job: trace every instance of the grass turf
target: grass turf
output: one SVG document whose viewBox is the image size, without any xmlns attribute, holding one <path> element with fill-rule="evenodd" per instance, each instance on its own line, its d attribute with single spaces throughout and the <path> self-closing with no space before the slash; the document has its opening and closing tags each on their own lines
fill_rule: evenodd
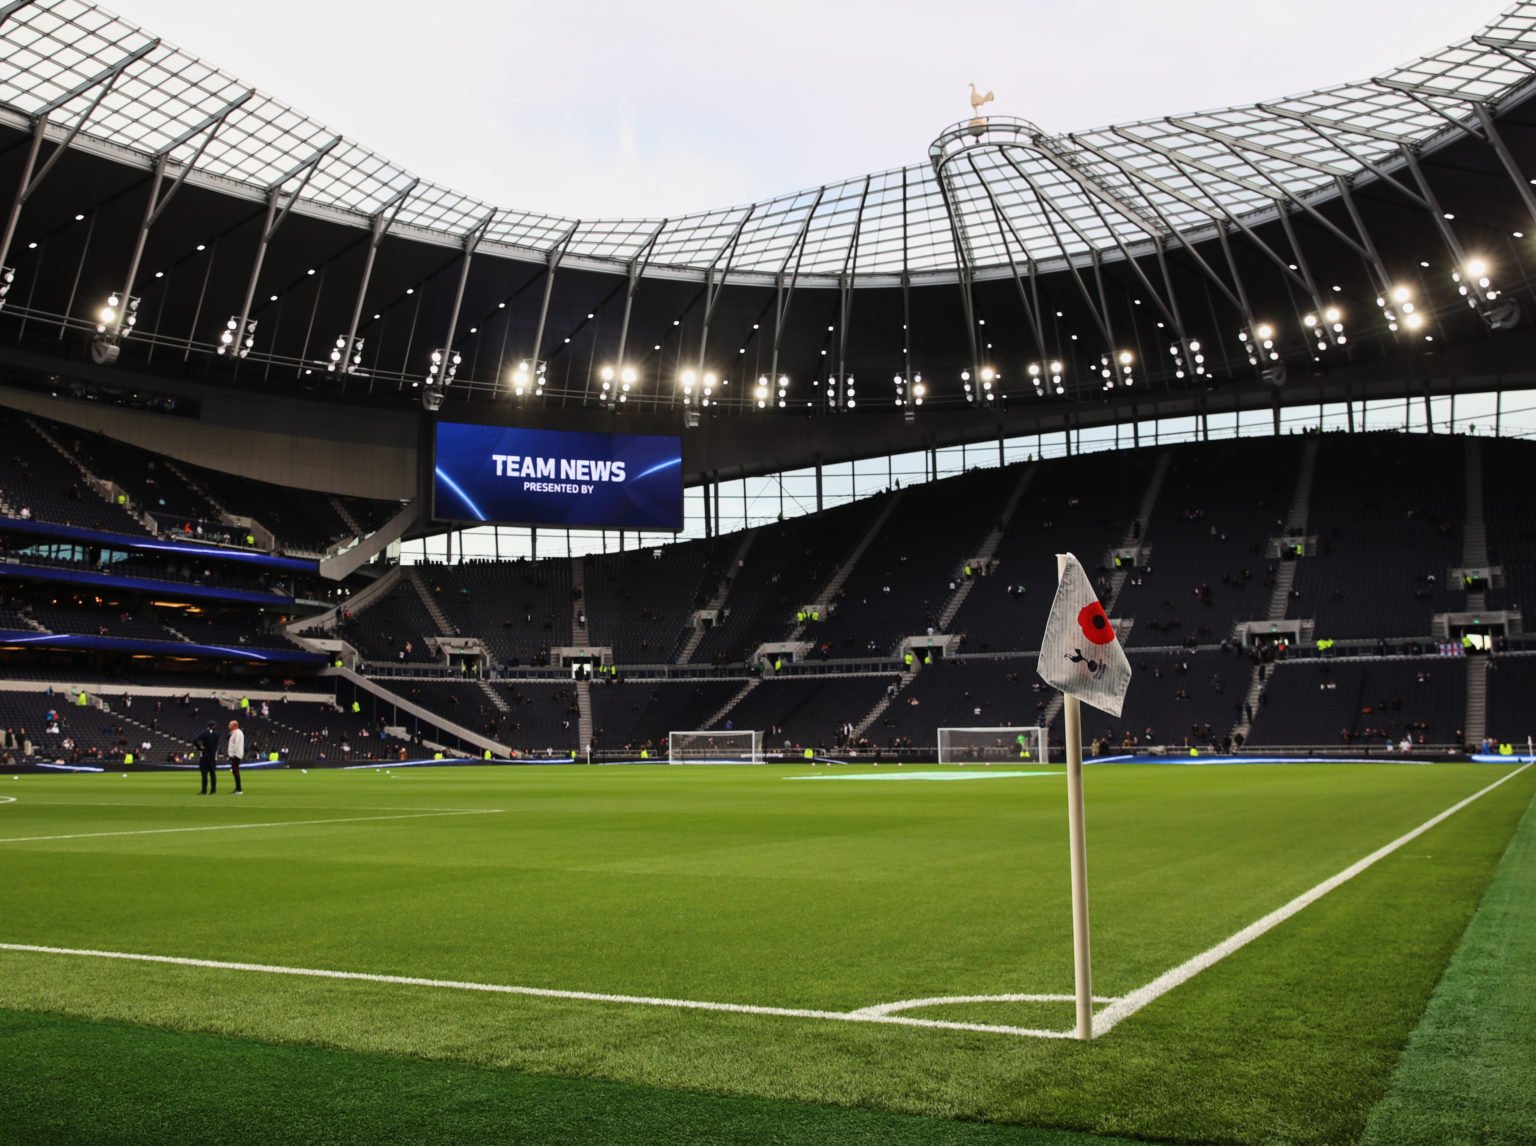
<svg viewBox="0 0 1536 1146">
<path fill-rule="evenodd" d="M 1059 776 L 937 784 L 784 784 L 787 769 L 565 769 L 255 774 L 241 799 L 200 800 L 182 776 L 27 778 L 4 788 L 19 800 L 0 809 L 0 839 L 51 835 L 81 838 L 1 843 L 0 940 L 832 1010 L 920 996 L 1071 991 L 1063 797 Z M 1349 1142 L 1359 1132 L 1534 787 L 1527 772 L 1092 1044 L 534 999 L 0 953 L 0 1006 L 693 1091 L 1193 1141 Z M 1097 991 L 1116 995 L 1142 984 L 1505 773 L 1488 767 L 1312 766 L 1264 768 L 1093 768 L 1088 779 Z M 495 814 L 384 820 L 423 809 L 498 810 Z M 330 819 L 350 822 L 223 830 L 238 824 Z M 186 826 L 220 830 L 88 837 Z"/>
<path fill-rule="evenodd" d="M 1387 1097 L 1371 1114 L 1361 1146 L 1517 1146 L 1536 1142 L 1536 986 L 1536 807 L 1534 803 L 1526 814 L 1400 1062 Z"/>
<path fill-rule="evenodd" d="M 279 1143 L 481 1142 L 645 1144 L 660 1142 L 721 1143 L 818 1143 L 827 1146 L 928 1146 L 1138 1146 L 1133 1140 L 756 1099 L 730 1098 L 594 1080 L 574 1080 L 391 1057 L 0 1011 L 0 1039 L 6 1048 L 7 1084 L 0 1092 L 0 1121 L 10 1142 L 77 1142 Z"/>
</svg>

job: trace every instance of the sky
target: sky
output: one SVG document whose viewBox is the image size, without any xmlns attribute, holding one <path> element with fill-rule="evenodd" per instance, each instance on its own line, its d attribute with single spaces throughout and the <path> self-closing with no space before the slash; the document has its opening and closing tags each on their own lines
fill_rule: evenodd
<svg viewBox="0 0 1536 1146">
<path fill-rule="evenodd" d="M 1399 0 L 1390 6 L 1354 0 L 1289 0 L 1283 5 L 1237 0 L 974 1 L 968 4 L 880 0 L 674 0 L 554 2 L 547 0 L 266 0 L 255 6 L 195 0 L 108 0 L 122 17 L 210 62 L 428 180 L 494 204 L 579 218 L 665 216 L 741 203 L 926 160 L 927 146 L 943 128 L 970 115 L 969 83 L 996 96 L 985 112 L 1027 118 L 1053 133 L 1244 103 L 1367 77 L 1479 31 L 1504 5 L 1488 0 Z"/>
</svg>

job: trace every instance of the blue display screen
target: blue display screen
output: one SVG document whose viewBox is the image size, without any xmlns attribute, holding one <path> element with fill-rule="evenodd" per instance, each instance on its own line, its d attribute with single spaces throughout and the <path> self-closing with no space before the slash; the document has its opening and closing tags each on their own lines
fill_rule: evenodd
<svg viewBox="0 0 1536 1146">
<path fill-rule="evenodd" d="M 675 532 L 682 528 L 682 445 L 679 437 L 537 430 L 439 421 L 435 429 L 434 516 L 441 520 L 589 528 L 618 528 Z"/>
</svg>

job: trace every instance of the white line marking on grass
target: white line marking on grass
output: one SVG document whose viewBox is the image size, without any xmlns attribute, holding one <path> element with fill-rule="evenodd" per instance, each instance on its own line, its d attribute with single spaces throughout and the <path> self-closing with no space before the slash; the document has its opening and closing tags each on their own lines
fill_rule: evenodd
<svg viewBox="0 0 1536 1146">
<path fill-rule="evenodd" d="M 965 772 L 908 772 L 829 774 L 783 777 L 788 781 L 964 781 L 1041 776 L 1064 776 L 1065 772 L 1013 771 L 982 771 Z"/>
<path fill-rule="evenodd" d="M 501 813 L 503 809 L 490 809 L 374 816 L 212 825 L 174 828 L 129 830 L 5 838 L 0 838 L 0 844 L 146 835 L 241 830 L 334 824 L 390 821 L 440 816 L 484 815 Z"/>
<path fill-rule="evenodd" d="M 1451 816 L 1531 767 L 1529 763 L 1464 799 L 1219 943 L 1160 976 L 1148 984 L 1129 993 L 1094 1016 L 1094 1035 L 1101 1035 L 1149 1004 L 1290 918 L 1322 897 L 1441 823 Z"/>
<path fill-rule="evenodd" d="M 260 964 L 144 954 L 7 943 L 0 943 L 0 951 L 130 961 L 211 969 L 535 997 L 779 1017 L 802 1018 L 852 1023 L 866 1023 L 1059 1039 L 1074 1038 L 1074 1032 L 1040 1030 L 1002 1025 L 911 1018 L 862 1010 L 842 1012 L 565 990 Z"/>
<path fill-rule="evenodd" d="M 13 804 L 17 802 L 17 797 L 10 796 L 6 797 L 0 797 L 0 804 Z"/>
<path fill-rule="evenodd" d="M 875 1005 L 859 1009 L 854 1014 L 870 1016 L 885 1016 L 908 1010 L 935 1006 L 1003 1002 L 1071 1003 L 1075 1001 L 1075 995 L 1053 994 L 1016 994 L 1009 994 L 934 997 L 913 999 Z M 1117 1001 L 1117 997 L 1103 996 L 1093 996 L 1094 1003 L 1111 1003 Z"/>
</svg>

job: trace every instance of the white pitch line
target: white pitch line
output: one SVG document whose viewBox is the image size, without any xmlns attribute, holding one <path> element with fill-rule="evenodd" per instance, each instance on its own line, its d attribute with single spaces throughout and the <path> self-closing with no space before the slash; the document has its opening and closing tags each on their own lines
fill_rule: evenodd
<svg viewBox="0 0 1536 1146">
<path fill-rule="evenodd" d="M 448 816 L 497 814 L 505 810 L 500 809 L 478 810 L 416 813 L 396 815 L 246 823 L 159 829 L 147 829 L 5 838 L 0 838 L 0 844 L 53 841 L 111 837 L 141 836 L 163 834 L 241 830 L 347 823 L 374 822 Z"/>
<path fill-rule="evenodd" d="M 1106 1033 L 1119 1023 L 1162 996 L 1292 917 L 1319 899 L 1441 823 L 1460 810 L 1532 767 L 1526 764 L 1459 802 L 1224 940 L 1160 976 L 1148 984 L 1129 993 L 1093 1017 L 1093 1032 L 1096 1037 Z"/>
<path fill-rule="evenodd" d="M 1002 1025 L 924 1019 L 872 1013 L 868 1010 L 842 1012 L 566 990 L 367 973 L 85 949 L 79 949 L 0 942 L 0 951 L 118 960 L 245 972 L 558 999 L 728 1013 L 892 1025 L 1058 1039 L 1074 1038 L 1074 1032 L 1040 1030 Z"/>
<path fill-rule="evenodd" d="M 907 1010 L 944 1005 L 1022 1002 L 1049 1003 L 1071 1003 L 1075 1001 L 1075 995 L 1057 994 L 1013 994 L 932 997 L 911 999 L 890 1003 L 879 1004 L 859 1009 L 855 1014 L 873 1016 L 884 1016 Z M 1093 996 L 1094 1003 L 1111 1003 L 1117 1001 L 1117 997 L 1103 996 Z"/>
</svg>

